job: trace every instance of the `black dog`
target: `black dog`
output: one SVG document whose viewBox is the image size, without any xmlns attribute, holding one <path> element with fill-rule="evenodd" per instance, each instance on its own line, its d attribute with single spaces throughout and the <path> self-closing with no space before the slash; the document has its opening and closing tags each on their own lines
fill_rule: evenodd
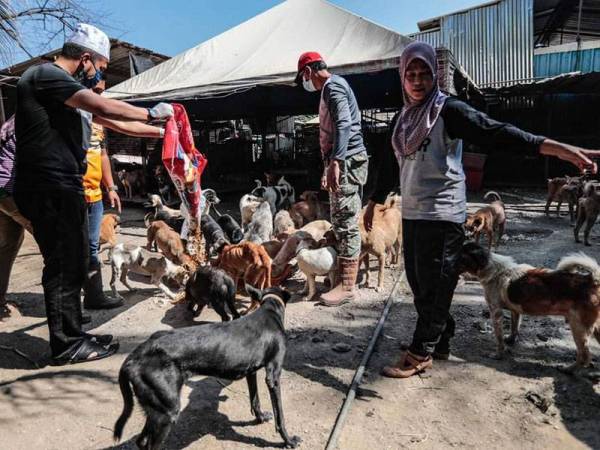
<svg viewBox="0 0 600 450">
<path fill-rule="evenodd" d="M 208 214 L 203 214 L 201 217 L 201 228 L 202 234 L 206 242 L 206 249 L 209 253 L 213 250 L 218 253 L 221 251 L 224 246 L 228 244 L 223 231 L 216 221 Z"/>
<path fill-rule="evenodd" d="M 258 395 L 256 372 L 264 367 L 266 371 L 266 380 L 274 410 L 276 429 L 282 437 L 287 448 L 296 448 L 301 439 L 295 436 L 290 438 L 285 427 L 280 388 L 280 378 L 286 350 L 286 339 L 284 325 L 285 306 L 290 297 L 289 293 L 279 288 L 270 288 L 262 292 L 246 284 L 247 290 L 255 301 L 262 303 L 258 311 L 237 320 L 157 332 L 139 346 L 128 356 L 120 370 L 119 383 L 124 402 L 124 408 L 115 425 L 114 436 L 117 441 L 121 438 L 124 427 L 133 409 L 133 395 L 134 391 L 147 417 L 145 425 L 136 442 L 140 449 L 159 449 L 166 438 L 180 411 L 180 393 L 182 386 L 188 378 L 197 375 L 212 376 L 232 380 L 246 378 L 250 396 L 251 410 L 259 424 L 271 419 L 271 414 L 262 412 Z"/>
<path fill-rule="evenodd" d="M 261 198 L 269 203 L 273 216 L 280 210 L 290 208 L 295 201 L 295 191 L 291 184 L 282 177 L 275 186 L 263 187 L 260 181 L 256 181 L 258 186 L 250 193 L 253 195 Z"/>
<path fill-rule="evenodd" d="M 218 217 L 217 222 L 221 227 L 227 236 L 231 244 L 238 244 L 243 238 L 243 233 L 239 224 L 228 214 L 225 214 Z"/>
<path fill-rule="evenodd" d="M 235 301 L 236 289 L 233 279 L 222 270 L 211 266 L 202 266 L 190 277 L 186 285 L 185 292 L 185 300 L 188 305 L 188 309 L 193 312 L 193 317 L 197 317 L 202 311 L 204 307 L 208 304 L 217 312 L 223 321 L 229 321 L 230 319 L 225 308 L 226 304 L 234 318 L 238 319 L 240 316 L 235 307 Z"/>
</svg>

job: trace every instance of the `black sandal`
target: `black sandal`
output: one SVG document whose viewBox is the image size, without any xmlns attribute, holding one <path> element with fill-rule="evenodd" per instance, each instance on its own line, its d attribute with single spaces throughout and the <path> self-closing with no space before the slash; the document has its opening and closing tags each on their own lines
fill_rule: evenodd
<svg viewBox="0 0 600 450">
<path fill-rule="evenodd" d="M 84 338 L 78 343 L 74 345 L 58 356 L 53 358 L 53 365 L 61 365 L 74 364 L 99 360 L 113 355 L 119 349 L 119 344 L 103 345 L 95 341 L 88 338 Z"/>
<path fill-rule="evenodd" d="M 110 334 L 98 335 L 87 333 L 83 333 L 83 337 L 87 338 L 94 342 L 96 342 L 103 345 L 107 345 L 111 343 L 113 339 L 113 335 Z"/>
</svg>

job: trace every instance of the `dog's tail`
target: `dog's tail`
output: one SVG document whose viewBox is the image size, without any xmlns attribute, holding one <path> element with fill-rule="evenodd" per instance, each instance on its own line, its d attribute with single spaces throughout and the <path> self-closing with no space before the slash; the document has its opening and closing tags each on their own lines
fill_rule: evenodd
<svg viewBox="0 0 600 450">
<path fill-rule="evenodd" d="M 262 183 L 261 180 L 257 179 L 255 179 L 254 182 L 256 183 L 256 187 L 254 188 L 258 188 L 262 187 Z"/>
<path fill-rule="evenodd" d="M 484 195 L 483 199 L 490 202 L 497 201 L 502 201 L 501 197 L 497 192 L 493 191 L 489 191 Z"/>
<path fill-rule="evenodd" d="M 120 416 L 115 423 L 114 432 L 113 436 L 116 442 L 120 441 L 121 439 L 124 427 L 132 412 L 134 404 L 132 387 L 131 389 L 129 374 L 126 365 L 123 365 L 120 370 L 119 375 L 119 384 L 122 396 L 123 396 L 124 404 L 123 410 Z"/>
<path fill-rule="evenodd" d="M 582 271 L 591 273 L 594 280 L 597 284 L 600 284 L 600 266 L 595 259 L 581 252 L 564 256 L 559 262 L 557 266 L 557 270 L 562 270 L 572 272 L 580 272 Z"/>
</svg>

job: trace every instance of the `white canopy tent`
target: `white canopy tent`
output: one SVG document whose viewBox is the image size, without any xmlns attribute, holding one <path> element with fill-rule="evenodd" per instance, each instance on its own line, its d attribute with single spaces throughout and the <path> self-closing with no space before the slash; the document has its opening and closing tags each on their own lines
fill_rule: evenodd
<svg viewBox="0 0 600 450">
<path fill-rule="evenodd" d="M 292 85 L 296 72 L 297 59 L 304 51 L 318 51 L 336 74 L 361 74 L 379 72 L 397 67 L 399 55 L 411 39 L 322 0 L 287 0 L 257 16 L 145 72 L 109 89 L 106 93 L 108 97 L 134 101 L 179 100 L 193 100 L 210 99 L 243 93 L 257 87 L 279 85 Z"/>
</svg>

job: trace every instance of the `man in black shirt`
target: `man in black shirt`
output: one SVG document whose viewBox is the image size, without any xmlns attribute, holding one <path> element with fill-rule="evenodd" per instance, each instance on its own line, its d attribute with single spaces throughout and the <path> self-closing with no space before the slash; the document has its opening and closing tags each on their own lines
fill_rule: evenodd
<svg viewBox="0 0 600 450">
<path fill-rule="evenodd" d="M 74 34 L 64 46 L 61 54 L 55 62 L 29 68 L 17 83 L 15 200 L 23 215 L 32 223 L 34 235 L 44 259 L 44 266 L 42 279 L 50 337 L 51 352 L 55 364 L 76 363 L 104 358 L 116 352 L 119 344 L 113 343 L 111 335 L 95 336 L 84 333 L 81 328 L 81 315 L 80 294 L 88 265 L 88 239 L 87 212 L 83 194 L 82 177 L 86 169 L 86 151 L 89 147 L 90 134 L 84 111 L 103 118 L 130 121 L 144 121 L 169 118 L 173 113 L 171 105 L 159 104 L 151 109 L 139 108 L 123 102 L 103 98 L 90 90 L 101 78 L 108 65 L 110 54 L 110 41 L 103 32 L 90 25 L 80 24 Z"/>
</svg>

